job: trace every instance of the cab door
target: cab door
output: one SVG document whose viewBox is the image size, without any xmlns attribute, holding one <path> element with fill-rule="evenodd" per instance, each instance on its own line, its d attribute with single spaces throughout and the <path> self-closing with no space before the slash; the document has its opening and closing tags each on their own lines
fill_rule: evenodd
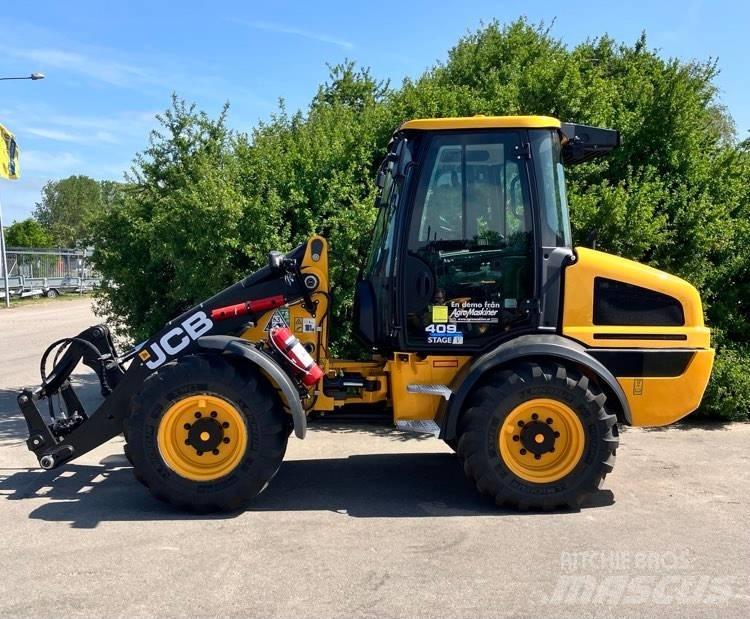
<svg viewBox="0 0 750 619">
<path fill-rule="evenodd" d="M 534 316 L 530 310 L 534 296 L 534 219 L 532 215 L 527 160 L 521 155 L 524 133 L 516 131 L 479 131 L 470 133 L 434 133 L 427 136 L 410 214 L 400 274 L 400 303 L 407 350 L 460 354 L 460 349 L 484 349 L 512 331 L 530 327 Z"/>
</svg>

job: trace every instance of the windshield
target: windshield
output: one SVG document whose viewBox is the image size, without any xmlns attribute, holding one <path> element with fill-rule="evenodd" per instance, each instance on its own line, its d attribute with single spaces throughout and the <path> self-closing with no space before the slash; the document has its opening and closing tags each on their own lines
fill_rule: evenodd
<svg viewBox="0 0 750 619">
<path fill-rule="evenodd" d="M 538 191 L 542 223 L 542 244 L 546 247 L 571 247 L 572 243 L 565 183 L 564 171 L 561 158 L 561 145 L 558 131 L 542 130 L 531 130 L 530 135 L 533 161 Z"/>
</svg>

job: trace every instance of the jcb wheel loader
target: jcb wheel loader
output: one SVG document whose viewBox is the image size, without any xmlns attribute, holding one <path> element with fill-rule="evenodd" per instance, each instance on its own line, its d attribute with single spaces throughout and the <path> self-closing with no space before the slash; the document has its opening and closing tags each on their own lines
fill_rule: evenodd
<svg viewBox="0 0 750 619">
<path fill-rule="evenodd" d="M 356 286 L 355 331 L 373 354 L 367 362 L 328 358 L 330 293 L 327 240 L 317 235 L 287 254 L 271 252 L 266 266 L 172 320 L 150 339 L 120 357 L 105 326 L 99 325 L 49 347 L 41 366 L 56 349 L 54 368 L 36 390 L 25 389 L 17 398 L 29 430 L 28 446 L 44 469 L 59 467 L 123 432 L 135 475 L 160 499 L 201 512 L 239 508 L 263 490 L 281 465 L 290 432 L 304 439 L 308 414 L 329 412 L 349 404 L 387 406 L 401 429 L 433 433 L 455 449 L 471 483 L 498 504 L 523 509 L 575 508 L 612 471 L 618 442 L 618 425 L 661 426 L 682 418 L 698 406 L 711 372 L 713 355 L 697 289 L 681 279 L 625 259 L 572 246 L 563 168 L 606 154 L 621 143 L 618 131 L 566 123 L 544 116 L 477 117 L 412 120 L 396 129 L 377 177 L 379 209 L 369 253 Z M 92 415 L 85 413 L 68 378 L 79 361 L 96 370 L 105 400 Z M 46 399 L 51 419 L 43 418 L 36 405 Z"/>
</svg>

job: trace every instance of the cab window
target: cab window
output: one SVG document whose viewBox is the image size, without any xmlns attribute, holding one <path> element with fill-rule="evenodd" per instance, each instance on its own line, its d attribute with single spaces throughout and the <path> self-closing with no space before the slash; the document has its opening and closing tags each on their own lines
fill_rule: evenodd
<svg viewBox="0 0 750 619">
<path fill-rule="evenodd" d="M 535 173 L 537 177 L 538 195 L 540 206 L 542 225 L 542 244 L 546 247 L 572 247 L 571 230 L 569 220 L 564 171 L 561 159 L 561 145 L 558 131 L 542 130 L 533 130 L 529 132 Z"/>
<path fill-rule="evenodd" d="M 518 133 L 510 131 L 458 135 L 444 134 L 431 137 L 418 182 L 410 224 L 404 279 L 407 337 L 410 344 L 434 345 L 438 347 L 483 344 L 491 337 L 527 322 L 526 302 L 532 295 L 532 223 L 525 161 L 515 157 L 520 140 Z"/>
<path fill-rule="evenodd" d="M 370 279 L 378 275 L 383 276 L 389 275 L 392 263 L 391 256 L 394 239 L 394 220 L 401 190 L 401 183 L 394 178 L 394 171 L 395 161 L 383 165 L 384 183 L 376 198 L 376 205 L 379 209 L 374 228 L 370 249 L 363 272 L 366 278 Z"/>
</svg>

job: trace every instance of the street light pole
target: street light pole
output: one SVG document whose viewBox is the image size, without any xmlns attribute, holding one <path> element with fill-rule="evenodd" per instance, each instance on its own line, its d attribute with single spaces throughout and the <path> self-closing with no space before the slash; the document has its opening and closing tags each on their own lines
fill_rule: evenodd
<svg viewBox="0 0 750 619">
<path fill-rule="evenodd" d="M 0 205 L 0 248 L 2 268 L 2 272 L 4 277 L 5 299 L 5 304 L 6 308 L 10 307 L 9 276 L 7 265 L 7 259 L 6 248 L 2 218 L 2 209 Z M 38 72 L 34 72 L 28 76 L 10 77 L 0 77 L 0 81 L 15 80 L 30 80 L 34 81 L 41 80 L 45 78 L 44 74 Z"/>
<path fill-rule="evenodd" d="M 45 78 L 44 74 L 36 72 L 28 76 L 10 77 L 0 77 L 0 81 L 11 80 L 34 80 L 32 81 L 40 80 Z"/>
<path fill-rule="evenodd" d="M 7 265 L 7 258 L 4 231 L 2 219 L 2 208 L 0 204 L 0 252 L 2 255 L 2 270 L 4 278 L 5 300 L 6 309 L 10 307 L 9 277 Z"/>
</svg>

